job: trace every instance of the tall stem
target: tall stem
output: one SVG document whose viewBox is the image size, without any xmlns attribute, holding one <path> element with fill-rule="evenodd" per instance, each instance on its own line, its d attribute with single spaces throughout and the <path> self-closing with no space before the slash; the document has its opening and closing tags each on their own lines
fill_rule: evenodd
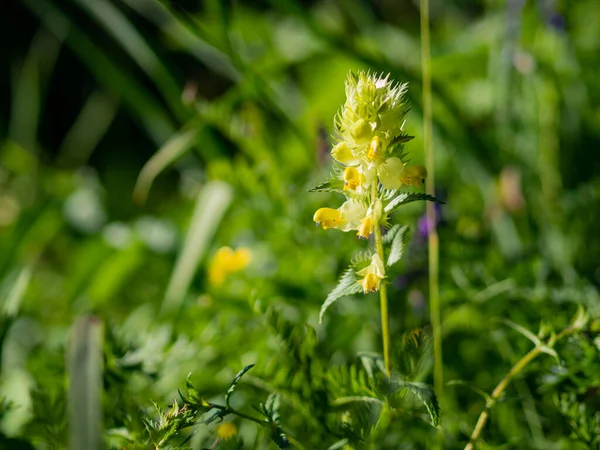
<svg viewBox="0 0 600 450">
<path fill-rule="evenodd" d="M 383 349 L 384 361 L 386 373 L 389 378 L 391 375 L 390 338 L 389 321 L 387 291 L 387 286 L 385 282 L 382 282 L 379 290 L 380 296 L 381 322 L 382 329 Z M 375 243 L 376 251 L 382 261 L 385 261 L 381 229 L 379 223 L 375 228 L 374 232 L 375 236 Z M 378 195 L 377 188 L 377 182 L 373 182 L 371 204 L 375 204 Z"/>
<path fill-rule="evenodd" d="M 439 240 L 436 228 L 436 211 L 433 203 L 428 202 L 427 207 L 429 278 L 429 297 L 431 320 L 433 331 L 434 368 L 434 387 L 438 398 L 443 399 L 443 370 L 442 347 L 441 318 L 439 292 Z M 424 133 L 424 150 L 426 161 L 426 167 L 428 174 L 426 184 L 426 191 L 431 195 L 435 195 L 434 153 L 432 143 L 432 105 L 431 82 L 429 4 L 429 0 L 420 0 L 421 36 L 421 51 L 423 95 Z"/>
</svg>

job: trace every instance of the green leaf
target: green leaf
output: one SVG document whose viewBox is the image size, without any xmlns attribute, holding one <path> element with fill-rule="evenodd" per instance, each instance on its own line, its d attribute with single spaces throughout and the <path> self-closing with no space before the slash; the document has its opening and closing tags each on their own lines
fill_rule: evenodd
<svg viewBox="0 0 600 450">
<path fill-rule="evenodd" d="M 210 243 L 233 197 L 233 190 L 226 182 L 216 180 L 207 183 L 199 194 L 187 233 L 171 275 L 163 301 L 162 312 L 171 313 L 178 310 L 184 300 L 202 257 L 206 249 Z"/>
<path fill-rule="evenodd" d="M 26 266 L 14 277 L 14 281 L 11 279 L 4 282 L 3 285 L 8 281 L 12 282 L 12 286 L 6 295 L 4 303 L 0 303 L 1 311 L 2 315 L 11 318 L 16 317 L 21 303 L 26 291 L 28 290 L 30 279 L 31 281 L 32 270 L 30 266 Z"/>
<path fill-rule="evenodd" d="M 280 408 L 281 398 L 278 393 L 271 393 L 267 399 L 265 406 L 265 410 L 268 414 L 269 418 L 275 423 L 279 423 L 280 419 L 279 408 Z"/>
<path fill-rule="evenodd" d="M 291 448 L 291 444 L 281 427 L 279 426 L 280 418 L 279 410 L 280 406 L 280 395 L 276 393 L 271 393 L 265 403 L 266 404 L 261 404 L 261 411 L 267 418 L 271 427 L 270 437 L 275 444 L 281 449 Z"/>
<path fill-rule="evenodd" d="M 374 253 L 374 251 L 370 249 L 369 250 L 361 251 L 354 256 L 351 261 L 350 267 L 356 272 L 362 269 L 370 264 Z"/>
<path fill-rule="evenodd" d="M 349 443 L 349 439 L 345 438 L 338 441 L 329 447 L 328 448 L 327 450 L 339 450 L 343 448 Z"/>
<path fill-rule="evenodd" d="M 291 444 L 287 437 L 283 431 L 279 426 L 274 426 L 270 436 L 272 441 L 277 445 L 279 449 L 287 449 L 291 448 Z"/>
<path fill-rule="evenodd" d="M 445 204 L 445 202 L 435 197 L 428 194 L 422 193 L 400 193 L 388 202 L 383 211 L 387 214 L 392 212 L 400 206 L 413 202 L 418 201 L 429 201 L 441 204 Z"/>
<path fill-rule="evenodd" d="M 417 398 L 426 408 L 433 426 L 437 427 L 439 423 L 440 413 L 440 407 L 436 396 L 431 386 L 424 383 L 407 381 L 397 378 L 393 379 L 391 384 L 396 390 L 395 394 L 400 396 L 411 395 Z"/>
<path fill-rule="evenodd" d="M 530 331 L 523 327 L 505 318 L 497 318 L 498 321 L 502 322 L 516 331 L 531 341 L 537 347 L 541 347 L 542 343 L 538 337 Z"/>
<path fill-rule="evenodd" d="M 328 296 L 322 306 L 319 316 L 319 323 L 321 323 L 325 312 L 335 301 L 342 297 L 361 293 L 363 290 L 359 284 L 353 269 L 349 268 L 343 273 L 337 286 Z"/>
<path fill-rule="evenodd" d="M 343 193 L 344 184 L 342 180 L 334 178 L 330 178 L 314 187 L 308 190 L 311 192 L 334 192 Z"/>
<path fill-rule="evenodd" d="M 408 142 L 413 139 L 414 139 L 414 136 L 406 135 L 401 135 L 395 138 L 390 142 L 390 146 L 393 146 L 398 144 L 402 144 Z"/>
<path fill-rule="evenodd" d="M 394 226 L 386 235 L 384 240 L 384 244 L 388 242 L 389 248 L 389 253 L 386 265 L 388 267 L 390 267 L 396 263 L 402 258 L 407 235 L 409 229 L 407 225 L 402 226 L 398 225 L 394 225 Z"/>
<path fill-rule="evenodd" d="M 246 365 L 243 369 L 238 372 L 231 384 L 226 394 L 225 400 L 228 408 L 230 407 L 230 400 L 231 396 L 235 390 L 236 387 L 240 380 L 248 371 L 254 367 L 254 364 Z"/>
<path fill-rule="evenodd" d="M 135 185 L 133 196 L 138 203 L 144 203 L 147 198 L 149 190 L 155 179 L 166 168 L 192 148 L 196 142 L 198 134 L 202 128 L 195 118 L 187 124 L 170 138 L 146 163 L 141 170 Z"/>
</svg>

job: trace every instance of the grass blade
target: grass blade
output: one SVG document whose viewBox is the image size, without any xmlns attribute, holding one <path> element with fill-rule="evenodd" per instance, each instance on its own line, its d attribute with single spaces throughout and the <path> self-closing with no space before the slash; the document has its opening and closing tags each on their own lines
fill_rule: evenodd
<svg viewBox="0 0 600 450">
<path fill-rule="evenodd" d="M 143 203 L 146 199 L 151 186 L 155 178 L 167 167 L 189 150 L 194 143 L 200 129 L 197 125 L 181 130 L 169 139 L 148 161 L 141 170 L 135 185 L 133 196 L 136 202 Z"/>
<path fill-rule="evenodd" d="M 69 450 L 100 450 L 102 446 L 102 408 L 101 404 L 103 359 L 103 324 L 99 319 L 93 316 L 82 316 L 75 321 L 68 358 L 69 370 Z"/>
<path fill-rule="evenodd" d="M 232 190 L 229 185 L 221 181 L 214 181 L 207 184 L 199 195 L 187 235 L 171 276 L 166 292 L 162 308 L 163 312 L 171 312 L 176 310 L 181 304 L 204 252 L 232 199 Z"/>
</svg>

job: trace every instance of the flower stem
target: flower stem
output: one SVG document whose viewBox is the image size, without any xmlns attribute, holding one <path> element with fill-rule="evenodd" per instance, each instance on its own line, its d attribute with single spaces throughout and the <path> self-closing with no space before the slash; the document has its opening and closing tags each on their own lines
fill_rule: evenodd
<svg viewBox="0 0 600 450">
<path fill-rule="evenodd" d="M 390 340 L 389 319 L 388 309 L 387 288 L 386 282 L 382 281 L 379 292 L 380 296 L 381 321 L 382 331 L 384 363 L 387 376 L 391 376 Z M 379 223 L 375 228 L 374 232 L 375 236 L 375 243 L 376 251 L 382 261 L 385 261 L 381 229 Z M 374 181 L 372 191 L 372 203 L 374 204 L 377 199 L 377 183 Z"/>
<path fill-rule="evenodd" d="M 224 411 L 228 414 L 232 414 L 252 421 L 261 425 L 264 425 L 268 423 L 268 421 L 251 416 L 241 412 L 231 407 L 211 403 L 211 407 Z"/>
<path fill-rule="evenodd" d="M 444 384 L 443 377 L 442 338 L 439 290 L 439 239 L 436 228 L 436 212 L 434 203 L 427 203 L 427 211 L 429 278 L 429 299 L 431 320 L 433 333 L 434 367 L 434 386 L 437 397 L 442 401 Z M 427 170 L 426 191 L 431 195 L 435 195 L 434 151 L 432 144 L 433 135 L 432 128 L 432 107 L 430 49 L 429 0 L 420 0 L 421 38 L 421 51 L 423 94 L 424 136 L 424 150 Z"/>
<path fill-rule="evenodd" d="M 524 356 L 513 366 L 496 387 L 492 393 L 487 403 L 485 408 L 480 415 L 465 450 L 473 450 L 474 446 L 474 442 L 478 439 L 489 417 L 489 410 L 493 407 L 504 391 L 512 379 L 517 374 L 541 353 L 540 347 L 535 347 Z"/>
<path fill-rule="evenodd" d="M 532 361 L 543 352 L 543 346 L 538 345 L 531 350 L 520 359 L 509 371 L 498 384 L 492 393 L 478 419 L 469 441 L 464 450 L 473 450 L 475 442 L 481 434 L 489 418 L 489 413 L 491 409 L 496 403 L 512 379 L 528 365 Z M 557 341 L 573 333 L 581 328 L 577 323 L 567 328 L 557 335 L 548 340 L 546 347 L 552 348 Z"/>
</svg>

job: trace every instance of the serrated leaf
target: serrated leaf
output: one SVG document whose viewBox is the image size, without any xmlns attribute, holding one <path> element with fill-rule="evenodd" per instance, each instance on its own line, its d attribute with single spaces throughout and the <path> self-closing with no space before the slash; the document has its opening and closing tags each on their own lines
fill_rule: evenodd
<svg viewBox="0 0 600 450">
<path fill-rule="evenodd" d="M 332 178 L 325 181 L 308 190 L 310 192 L 334 192 L 343 193 L 344 184 L 342 180 Z"/>
<path fill-rule="evenodd" d="M 407 381 L 399 379 L 394 379 L 391 385 L 397 388 L 395 394 L 400 396 L 408 394 L 412 395 L 419 399 L 420 401 L 425 407 L 429 415 L 431 422 L 434 427 L 437 427 L 439 423 L 440 411 L 438 400 L 432 387 L 424 383 Z"/>
<path fill-rule="evenodd" d="M 377 370 L 382 373 L 386 373 L 386 371 L 383 357 L 379 354 L 370 352 L 360 352 L 358 355 L 360 359 L 362 365 L 368 375 L 369 379 L 373 379 L 376 373 L 375 370 Z"/>
<path fill-rule="evenodd" d="M 406 240 L 409 228 L 405 224 L 404 226 L 396 225 L 386 234 L 385 238 L 384 243 L 388 242 L 389 248 L 389 253 L 386 265 L 388 267 L 390 267 L 396 263 L 402 258 L 404 250 Z"/>
<path fill-rule="evenodd" d="M 400 206 L 413 202 L 418 201 L 429 201 L 441 204 L 445 204 L 445 202 L 435 197 L 428 194 L 422 193 L 404 193 L 399 194 L 389 201 L 389 203 L 385 206 L 384 210 L 387 215 L 392 212 Z"/>
<path fill-rule="evenodd" d="M 414 139 L 414 136 L 406 135 L 400 135 L 392 140 L 390 143 L 390 145 L 395 145 L 408 142 L 413 139 Z"/>
<path fill-rule="evenodd" d="M 234 392 L 237 385 L 241 379 L 250 369 L 254 367 L 254 364 L 246 365 L 243 369 L 238 372 L 231 384 L 226 394 L 225 400 L 228 408 L 230 407 L 230 398 L 233 393 Z"/>
<path fill-rule="evenodd" d="M 319 323 L 321 323 L 325 312 L 332 304 L 340 298 L 346 296 L 357 294 L 363 291 L 362 287 L 358 283 L 354 270 L 350 268 L 344 272 L 339 281 L 338 284 L 328 296 L 322 306 L 319 316 Z"/>
<path fill-rule="evenodd" d="M 374 252 L 373 250 L 366 250 L 358 253 L 352 258 L 350 266 L 355 272 L 365 267 L 370 264 L 373 256 Z"/>
</svg>

